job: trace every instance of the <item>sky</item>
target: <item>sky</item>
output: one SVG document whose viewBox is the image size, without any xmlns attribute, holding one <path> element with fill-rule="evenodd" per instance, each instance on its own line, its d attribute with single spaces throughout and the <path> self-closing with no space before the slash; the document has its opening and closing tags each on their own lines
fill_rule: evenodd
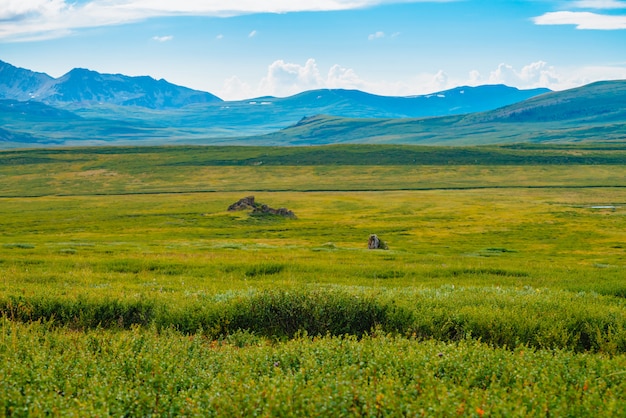
<svg viewBox="0 0 626 418">
<path fill-rule="evenodd" d="M 0 0 L 0 60 L 22 68 L 59 77 L 74 68 L 86 68 L 100 72 L 135 76 L 146 75 L 180 85 L 212 93 L 227 101 L 269 96 L 284 97 L 307 90 L 327 88 L 357 89 L 380 95 L 405 96 L 426 94 L 466 85 L 503 84 L 524 89 L 540 87 L 562 90 L 601 80 L 626 79 L 626 0 L 163 0 Z"/>
</svg>

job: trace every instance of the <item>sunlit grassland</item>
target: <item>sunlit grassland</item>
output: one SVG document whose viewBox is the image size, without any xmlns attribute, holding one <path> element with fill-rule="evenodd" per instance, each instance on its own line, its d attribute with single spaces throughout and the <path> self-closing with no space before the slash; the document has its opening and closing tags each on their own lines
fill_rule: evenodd
<svg viewBox="0 0 626 418">
<path fill-rule="evenodd" d="M 11 277 L 4 274 L 2 284 L 8 291 L 28 282 L 24 291 L 50 291 L 50 282 L 63 284 L 54 291 L 92 292 L 95 286 L 98 294 L 141 290 L 149 294 L 163 286 L 172 292 L 215 291 L 261 287 L 325 283 L 362 286 L 501 285 L 565 288 L 620 295 L 626 294 L 626 284 L 621 281 L 624 266 L 625 210 L 619 202 L 626 202 L 626 189 L 597 188 L 578 190 L 517 189 L 369 192 L 255 193 L 258 201 L 294 210 L 299 219 L 258 218 L 225 210 L 243 194 L 216 193 L 20 198 L 2 199 L 3 234 L 0 250 L 3 271 L 11 271 Z M 390 251 L 371 252 L 366 249 L 367 236 L 374 232 L 390 244 Z M 249 278 L 248 269 L 265 263 L 283 266 L 274 275 Z M 473 270 L 501 269 L 503 274 L 467 273 Z M 594 207 L 612 205 L 614 209 Z"/>
<path fill-rule="evenodd" d="M 75 161 L 35 161 L 57 156 L 33 152 L 28 163 L 0 166 L 0 342 L 0 389 L 0 415 L 149 415 L 421 415 L 566 416 L 624 414 L 626 382 L 626 168 L 620 165 L 273 165 L 227 166 L 193 164 L 194 154 L 172 166 L 169 152 L 133 157 L 85 152 Z M 293 209 L 297 220 L 227 211 L 227 206 L 248 194 L 271 206 Z M 367 238 L 373 232 L 389 244 L 389 251 L 367 251 Z"/>
<path fill-rule="evenodd" d="M 162 192 L 243 191 L 318 191 L 431 189 L 435 188 L 624 186 L 622 180 L 626 174 L 626 150 L 615 144 L 601 146 L 567 145 L 548 147 L 471 147 L 467 148 L 384 146 L 275 147 L 188 147 L 100 148 L 5 151 L 0 153 L 0 197 L 23 196 L 146 193 Z"/>
</svg>

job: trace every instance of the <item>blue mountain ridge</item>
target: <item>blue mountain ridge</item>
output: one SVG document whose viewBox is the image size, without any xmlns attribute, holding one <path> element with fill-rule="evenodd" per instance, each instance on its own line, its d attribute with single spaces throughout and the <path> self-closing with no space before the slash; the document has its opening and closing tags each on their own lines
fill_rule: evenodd
<svg viewBox="0 0 626 418">
<path fill-rule="evenodd" d="M 46 75 L 15 67 L 0 60 L 0 98 L 4 99 L 25 100 L 35 100 L 51 105 L 79 104 L 86 106 L 101 104 L 107 104 L 125 106 L 137 106 L 153 109 L 165 109 L 178 108 L 192 104 L 216 102 L 221 102 L 220 98 L 212 94 L 175 85 L 163 80 L 156 80 L 148 76 L 132 77 L 119 74 L 103 74 L 86 69 L 76 68 L 56 79 Z"/>
<path fill-rule="evenodd" d="M 381 96 L 357 90 L 323 89 L 307 91 L 288 97 L 263 97 L 234 101 L 225 101 L 212 94 L 179 86 L 149 77 L 131 77 L 119 74 L 103 74 L 90 70 L 77 68 L 56 79 L 45 74 L 17 68 L 0 60 L 0 147 L 60 145 L 174 144 L 183 143 L 209 144 L 305 145 L 335 143 L 373 143 L 470 144 L 557 141 L 618 140 L 626 138 L 626 80 L 598 82 L 570 90 L 555 92 L 545 89 L 522 90 L 503 85 L 464 86 L 424 95 L 402 96 Z"/>
<path fill-rule="evenodd" d="M 157 110 L 178 109 L 190 106 L 198 106 L 194 110 L 198 112 L 207 112 L 216 117 L 231 112 L 239 117 L 241 113 L 258 113 L 270 115 L 277 112 L 298 113 L 298 117 L 326 114 L 349 117 L 411 117 L 438 116 L 477 112 L 492 109 L 521 101 L 551 91 L 547 89 L 522 90 L 502 85 L 472 87 L 466 86 L 430 94 L 399 97 L 374 95 L 357 90 L 333 89 L 312 90 L 284 98 L 271 97 L 225 102 L 213 94 L 175 85 L 163 80 L 156 80 L 148 76 L 132 77 L 119 74 L 103 74 L 86 69 L 76 68 L 56 79 L 45 74 L 15 67 L 0 60 L 0 99 L 9 99 L 21 101 L 33 100 L 54 106 L 68 106 L 72 109 L 85 109 L 104 105 L 129 106 Z M 262 111 L 252 106 L 265 107 Z M 217 104 L 219 112 L 214 111 Z"/>
</svg>

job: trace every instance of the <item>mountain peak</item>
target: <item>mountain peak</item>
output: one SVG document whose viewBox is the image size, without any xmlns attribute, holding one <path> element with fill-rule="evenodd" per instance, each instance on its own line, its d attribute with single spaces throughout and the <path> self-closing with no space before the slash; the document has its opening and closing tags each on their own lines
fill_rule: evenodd
<svg viewBox="0 0 626 418">
<path fill-rule="evenodd" d="M 56 79 L 45 74 L 35 73 L 29 70 L 21 69 L 0 61 L 0 99 L 30 100 L 34 99 L 50 105 L 58 104 L 79 103 L 87 105 L 104 103 L 125 106 L 136 106 L 154 109 L 166 109 L 183 107 L 191 104 L 221 102 L 220 98 L 212 94 L 172 84 L 162 79 L 158 81 L 148 76 L 132 77 L 119 74 L 106 74 L 84 68 L 75 68 L 62 76 Z"/>
</svg>

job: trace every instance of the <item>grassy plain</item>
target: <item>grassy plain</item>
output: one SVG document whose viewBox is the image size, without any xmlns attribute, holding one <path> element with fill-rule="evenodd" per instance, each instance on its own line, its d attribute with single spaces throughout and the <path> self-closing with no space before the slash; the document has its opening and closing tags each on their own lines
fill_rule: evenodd
<svg viewBox="0 0 626 418">
<path fill-rule="evenodd" d="M 623 148 L 613 147 L 489 148 L 471 165 L 467 159 L 477 149 L 422 149 L 417 147 L 235 148 L 107 148 L 0 152 L 0 374 L 0 415 L 185 415 L 250 416 L 255 415 L 388 416 L 566 416 L 626 414 L 626 261 L 626 169 Z M 249 194 L 272 207 L 288 207 L 298 215 L 297 220 L 226 211 L 228 205 Z M 387 251 L 366 250 L 368 234 L 377 233 L 391 248 Z M 559 164 L 536 163 L 547 155 L 561 160 Z"/>
</svg>

